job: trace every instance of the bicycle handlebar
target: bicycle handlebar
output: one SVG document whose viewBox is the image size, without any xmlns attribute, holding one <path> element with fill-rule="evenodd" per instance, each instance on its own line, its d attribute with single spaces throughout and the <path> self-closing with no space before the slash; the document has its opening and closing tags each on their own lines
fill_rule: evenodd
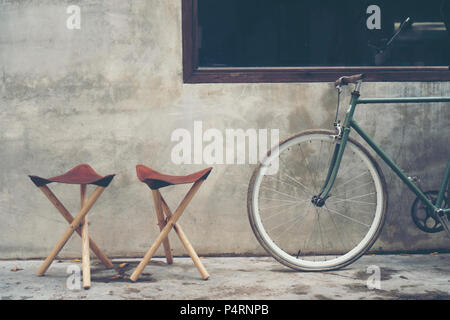
<svg viewBox="0 0 450 320">
<path fill-rule="evenodd" d="M 356 74 L 358 75 L 348 76 L 344 76 L 335 81 L 335 86 L 338 87 L 339 87 L 347 85 L 351 83 L 357 83 L 357 82 L 362 80 L 365 78 L 365 74 Z"/>
</svg>

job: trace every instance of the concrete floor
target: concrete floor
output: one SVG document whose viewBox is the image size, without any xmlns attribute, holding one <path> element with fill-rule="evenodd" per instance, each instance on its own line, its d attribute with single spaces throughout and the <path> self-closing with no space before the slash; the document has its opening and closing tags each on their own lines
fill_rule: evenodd
<svg viewBox="0 0 450 320">
<path fill-rule="evenodd" d="M 423 255 L 385 255 L 365 256 L 355 263 L 341 270 L 321 273 L 295 272 L 281 265 L 270 257 L 209 257 L 202 260 L 211 275 L 208 281 L 201 280 L 199 274 L 189 258 L 176 258 L 173 265 L 167 266 L 162 258 L 155 259 L 147 266 L 138 283 L 133 283 L 126 279 L 135 268 L 139 260 L 135 259 L 114 260 L 115 269 L 106 270 L 95 261 L 92 270 L 92 286 L 90 290 L 70 289 L 71 282 L 67 280 L 76 278 L 68 270 L 78 270 L 81 266 L 80 262 L 71 260 L 55 261 L 51 266 L 44 277 L 35 276 L 42 261 L 0 261 L 0 296 L 1 300 L 16 299 L 159 299 L 165 300 L 224 299 L 236 300 L 241 299 L 269 300 L 276 299 L 402 299 L 450 299 L 450 254 L 427 254 Z M 380 282 L 374 282 L 377 278 L 378 270 Z"/>
</svg>

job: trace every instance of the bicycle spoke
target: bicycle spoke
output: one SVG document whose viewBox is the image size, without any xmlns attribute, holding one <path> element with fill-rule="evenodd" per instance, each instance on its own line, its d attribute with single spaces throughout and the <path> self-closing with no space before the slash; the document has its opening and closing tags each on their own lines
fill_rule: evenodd
<svg viewBox="0 0 450 320">
<path fill-rule="evenodd" d="M 374 192 L 366 194 L 362 195 L 361 195 L 346 199 L 334 197 L 330 198 L 330 203 L 334 203 L 332 204 L 338 203 L 344 201 L 349 201 L 356 202 L 353 200 L 363 198 L 367 196 L 377 194 Z M 334 202 L 331 200 L 340 200 L 335 202 Z M 366 203 L 368 202 L 364 202 L 362 203 Z"/>
<path fill-rule="evenodd" d="M 337 234 L 341 243 L 342 247 L 342 248 L 345 252 L 346 248 L 344 244 L 341 235 L 342 233 L 337 226 L 331 213 L 327 206 L 325 204 L 325 210 L 327 211 L 330 218 L 335 228 Z M 346 234 L 345 232 L 344 234 Z"/>
<path fill-rule="evenodd" d="M 302 148 L 299 145 L 299 148 L 302 154 L 308 168 L 308 172 L 310 173 L 311 178 L 313 182 L 314 188 L 315 189 L 317 190 L 317 182 L 315 178 L 317 177 L 311 173 L 311 168 L 309 163 L 303 152 Z"/>
<path fill-rule="evenodd" d="M 292 204 L 293 203 L 279 205 L 279 206 L 268 207 L 264 208 L 260 208 L 260 210 L 265 210 L 274 209 L 287 206 L 296 206 L 305 202 L 309 200 L 302 200 L 304 201 L 300 201 Z"/>
<path fill-rule="evenodd" d="M 302 189 L 301 189 L 297 186 L 290 183 L 286 182 L 283 180 L 276 178 L 272 176 L 266 176 L 267 178 L 274 179 L 280 182 L 293 187 L 304 192 L 306 195 L 306 192 Z M 303 188 L 305 188 L 304 185 Z"/>
<path fill-rule="evenodd" d="M 287 231 L 291 230 L 295 225 L 305 217 L 308 211 L 304 211 L 306 212 L 301 216 L 297 216 L 294 220 L 294 221 L 291 222 L 289 227 L 281 232 L 284 232 L 282 233 L 287 233 Z M 281 233 L 280 231 L 280 233 L 278 235 Z"/>
<path fill-rule="evenodd" d="M 345 165 L 346 161 L 345 162 L 346 158 L 343 158 L 343 160 L 341 160 L 339 174 L 339 176 L 346 176 L 350 171 L 354 169 L 354 166 L 352 165 L 347 165 L 347 168 L 346 166 L 345 171 L 341 169 L 344 169 L 343 165 Z M 352 152 L 353 156 L 355 156 L 355 154 L 356 153 Z M 348 152 L 346 154 L 348 157 Z"/>
<path fill-rule="evenodd" d="M 320 141 L 320 146 L 318 159 L 321 159 L 322 152 L 323 142 L 324 141 Z M 315 172 L 320 172 L 319 168 L 320 166 L 320 161 L 316 161 L 316 167 Z"/>
<path fill-rule="evenodd" d="M 314 232 L 316 228 L 317 220 L 317 212 L 314 220 L 314 224 L 311 233 L 310 231 L 310 236 L 308 237 L 308 241 L 306 243 L 304 247 L 306 249 L 303 251 L 307 252 L 307 248 L 309 247 L 309 244 L 311 240 L 312 236 L 315 232 Z"/>
<path fill-rule="evenodd" d="M 276 229 L 278 229 L 278 228 L 287 224 L 289 224 L 293 222 L 299 218 L 299 216 L 295 216 L 297 217 L 293 217 L 295 218 L 287 221 L 284 221 L 284 222 L 280 224 L 275 227 L 271 228 L 269 231 L 269 233 Z"/>
<path fill-rule="evenodd" d="M 290 176 L 285 173 L 285 174 L 287 177 L 300 185 L 306 190 L 312 194 L 314 193 L 314 192 L 305 186 L 304 185 L 294 178 Z"/>
<path fill-rule="evenodd" d="M 268 217 L 265 217 L 264 220 L 269 220 L 274 217 L 280 215 L 280 214 L 285 212 L 289 209 L 293 209 L 290 207 L 286 208 L 282 209 L 284 210 L 279 211 L 276 213 Z M 292 206 L 295 207 L 299 205 L 300 204 L 297 204 L 295 205 Z"/>
<path fill-rule="evenodd" d="M 376 203 L 361 201 L 346 199 L 337 199 L 340 201 L 333 202 L 331 201 L 328 203 L 333 204 L 339 203 L 343 202 L 348 201 L 353 203 L 369 205 L 376 205 Z"/>
<path fill-rule="evenodd" d="M 373 215 L 373 213 L 372 213 L 367 210 L 359 210 L 355 208 L 353 208 L 351 209 L 353 213 L 358 213 L 368 215 L 368 214 Z M 330 204 L 332 203 L 327 203 Z"/>
<path fill-rule="evenodd" d="M 286 196 L 293 199 L 297 200 L 297 198 L 295 196 L 285 193 L 279 191 L 275 189 L 273 189 L 263 186 L 261 186 L 261 188 L 272 191 L 273 192 Z"/>
<path fill-rule="evenodd" d="M 361 222 L 357 220 L 347 216 L 337 211 L 332 209 L 328 209 L 328 210 L 337 214 L 340 216 L 352 221 L 359 224 L 364 226 L 368 228 L 370 228 L 370 226 Z"/>
<path fill-rule="evenodd" d="M 321 229 L 320 218 L 320 214 L 317 214 L 318 230 L 319 230 L 320 238 L 322 245 L 322 254 L 325 254 L 326 252 L 324 243 Z M 316 210 L 317 212 L 317 207 Z"/>
<path fill-rule="evenodd" d="M 282 199 L 278 199 L 268 198 L 260 197 L 259 199 L 263 200 L 274 201 L 282 202 L 291 203 L 298 203 L 298 201 L 288 200 Z"/>
<path fill-rule="evenodd" d="M 344 191 L 347 193 L 351 192 L 352 191 L 360 189 L 365 186 L 373 184 L 370 182 L 366 183 L 365 184 L 356 186 L 351 189 Z M 335 197 L 339 197 L 343 196 L 343 194 L 340 194 L 336 195 L 332 195 Z"/>
<path fill-rule="evenodd" d="M 285 173 L 284 173 L 286 176 L 292 180 L 297 183 L 301 186 L 305 188 L 308 192 L 313 192 L 303 184 L 298 181 L 298 180 L 291 176 Z M 289 166 L 287 166 L 282 158 L 280 156 L 280 161 L 283 162 L 284 166 L 285 166 L 286 170 L 288 170 L 291 175 L 295 176 L 289 168 Z"/>
<path fill-rule="evenodd" d="M 335 186 L 336 189 L 338 189 L 342 187 L 350 182 L 356 180 L 354 179 L 360 178 L 360 177 L 365 175 L 369 173 L 370 172 L 365 172 L 361 174 L 357 176 L 356 176 L 351 179 L 347 181 L 343 184 Z"/>
</svg>

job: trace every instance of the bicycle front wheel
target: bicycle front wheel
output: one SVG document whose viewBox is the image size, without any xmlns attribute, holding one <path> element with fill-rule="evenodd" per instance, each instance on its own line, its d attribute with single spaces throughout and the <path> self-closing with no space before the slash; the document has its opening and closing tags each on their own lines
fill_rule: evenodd
<svg viewBox="0 0 450 320">
<path fill-rule="evenodd" d="M 364 254 L 373 244 L 381 231 L 384 222 L 387 198 L 384 178 L 376 162 L 367 150 L 360 143 L 349 137 L 334 186 L 324 206 L 319 207 L 312 203 L 312 197 L 318 194 L 325 181 L 337 141 L 333 136 L 334 132 L 326 130 L 313 130 L 299 133 L 281 142 L 279 146 L 271 151 L 255 170 L 249 184 L 247 205 L 250 224 L 258 240 L 268 253 L 283 264 L 296 270 L 321 271 L 337 269 L 352 263 Z"/>
</svg>

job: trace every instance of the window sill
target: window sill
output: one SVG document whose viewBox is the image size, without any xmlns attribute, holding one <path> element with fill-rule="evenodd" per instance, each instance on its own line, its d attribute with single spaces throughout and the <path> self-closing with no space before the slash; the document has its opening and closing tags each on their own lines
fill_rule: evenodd
<svg viewBox="0 0 450 320">
<path fill-rule="evenodd" d="M 184 83 L 272 83 L 295 82 L 333 82 L 341 76 L 362 73 L 366 74 L 365 81 L 380 82 L 415 81 L 416 82 L 445 81 L 450 81 L 450 71 L 448 67 L 442 66 L 435 67 L 328 67 L 324 68 L 312 67 L 279 67 L 249 68 L 211 68 L 199 67 L 194 70 L 184 70 Z"/>
</svg>

